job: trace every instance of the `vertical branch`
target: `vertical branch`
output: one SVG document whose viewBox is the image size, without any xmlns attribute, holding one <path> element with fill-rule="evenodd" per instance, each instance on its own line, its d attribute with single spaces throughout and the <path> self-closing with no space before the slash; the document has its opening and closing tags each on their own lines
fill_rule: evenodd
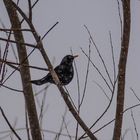
<svg viewBox="0 0 140 140">
<path fill-rule="evenodd" d="M 120 24 L 121 35 L 121 39 L 122 41 L 123 29 L 123 25 L 121 15 L 120 4 L 119 0 L 117 0 L 118 8 L 118 12 Z M 121 1 L 122 1 L 123 0 L 121 0 Z"/>
<path fill-rule="evenodd" d="M 136 126 L 136 122 L 134 117 L 132 109 L 131 110 L 131 115 L 134 127 L 134 128 L 136 135 L 136 140 L 139 140 L 139 136 L 138 131 Z"/>
<path fill-rule="evenodd" d="M 85 98 L 87 84 L 89 71 L 90 60 L 91 58 L 90 59 L 91 55 L 91 39 L 89 39 L 89 50 L 88 57 L 89 59 L 88 60 L 86 73 L 85 82 L 83 93 L 82 97 L 79 107 L 80 110 L 80 106 L 81 107 L 84 100 L 84 96 Z"/>
<path fill-rule="evenodd" d="M 78 113 L 80 116 L 80 89 L 79 76 L 78 71 L 75 60 L 74 61 L 74 66 L 76 74 L 77 84 L 78 98 Z M 78 139 L 79 126 L 78 121 L 76 125 L 75 139 L 76 140 Z M 73 55 L 72 48 L 71 50 L 71 54 Z"/>
<path fill-rule="evenodd" d="M 123 9 L 123 17 L 124 15 L 123 22 L 123 33 L 121 45 L 120 59 L 119 62 L 118 79 L 118 83 L 117 96 L 117 102 L 115 122 L 114 131 L 113 140 L 120 140 L 121 134 L 122 125 L 123 115 L 124 102 L 125 90 L 125 80 L 126 70 L 126 66 L 128 51 L 129 46 L 130 32 L 130 21 L 131 23 L 130 16 L 130 0 L 124 0 L 122 1 Z"/>
<path fill-rule="evenodd" d="M 114 79 L 113 83 L 114 82 L 116 81 L 116 71 L 115 62 L 114 53 L 114 49 L 112 39 L 111 32 L 109 32 L 110 42 L 111 52 L 113 65 L 113 69 Z"/>
<path fill-rule="evenodd" d="M 34 98 L 32 89 L 30 81 L 30 75 L 29 68 L 21 65 L 20 68 L 20 72 L 22 81 L 23 91 L 25 99 L 25 101 L 27 108 L 31 130 L 32 139 L 35 140 L 41 140 L 41 134 L 38 120 L 36 108 Z M 27 58 L 27 54 L 25 46 L 20 44 L 25 42 L 24 41 L 23 35 L 21 31 L 16 31 L 15 29 L 14 34 L 15 39 L 18 43 L 17 44 L 18 55 L 20 64 L 30 65 L 29 64 L 27 59 L 24 58 Z M 14 7 L 11 0 L 3 0 L 4 3 L 8 13 L 12 27 L 12 28 L 21 29 L 21 25 L 15 8 Z"/>
</svg>

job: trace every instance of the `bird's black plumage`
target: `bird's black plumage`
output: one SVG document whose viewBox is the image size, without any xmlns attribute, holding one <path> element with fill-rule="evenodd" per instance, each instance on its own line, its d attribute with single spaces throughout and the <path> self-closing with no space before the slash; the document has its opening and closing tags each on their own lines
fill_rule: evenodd
<svg viewBox="0 0 140 140">
<path fill-rule="evenodd" d="M 73 56 L 71 55 L 66 55 L 62 60 L 60 64 L 54 69 L 62 85 L 66 85 L 70 83 L 73 78 L 74 75 L 74 71 L 72 63 L 73 63 L 74 58 L 78 56 L 78 55 Z M 30 82 L 37 85 L 41 85 L 47 83 L 47 82 L 55 84 L 53 83 L 55 83 L 52 77 L 50 71 L 46 76 L 41 79 L 37 80 L 33 80 Z"/>
</svg>

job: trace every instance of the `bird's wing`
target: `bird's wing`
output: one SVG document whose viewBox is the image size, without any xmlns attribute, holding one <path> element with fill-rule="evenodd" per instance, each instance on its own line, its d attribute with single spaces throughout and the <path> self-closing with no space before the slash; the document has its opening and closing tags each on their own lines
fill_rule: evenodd
<svg viewBox="0 0 140 140">
<path fill-rule="evenodd" d="M 59 75 L 63 74 L 65 69 L 64 65 L 59 65 L 54 69 L 57 74 L 58 75 Z"/>
</svg>

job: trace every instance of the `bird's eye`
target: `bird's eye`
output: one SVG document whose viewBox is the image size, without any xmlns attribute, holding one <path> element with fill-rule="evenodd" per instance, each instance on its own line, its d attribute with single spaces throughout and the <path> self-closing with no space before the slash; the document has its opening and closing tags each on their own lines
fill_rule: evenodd
<svg viewBox="0 0 140 140">
<path fill-rule="evenodd" d="M 69 61 L 72 61 L 72 57 L 68 57 L 67 60 L 67 61 L 71 62 Z"/>
</svg>

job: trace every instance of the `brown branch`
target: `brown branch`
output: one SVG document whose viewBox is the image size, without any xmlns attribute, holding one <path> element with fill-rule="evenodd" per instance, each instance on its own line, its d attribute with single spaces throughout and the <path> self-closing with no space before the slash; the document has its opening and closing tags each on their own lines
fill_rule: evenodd
<svg viewBox="0 0 140 140">
<path fill-rule="evenodd" d="M 12 43 L 18 44 L 31 47 L 36 48 L 36 45 L 31 44 L 23 42 L 18 42 L 13 40 L 2 38 L 0 37 L 1 42 L 2 41 L 6 41 Z M 17 32 L 16 29 L 15 32 Z"/>
<path fill-rule="evenodd" d="M 12 31 L 23 31 L 28 32 L 26 31 L 32 32 L 32 30 L 28 29 L 19 29 L 15 28 L 7 29 L 0 28 L 0 31 L 7 32 L 5 33 L 9 32 L 8 33 Z"/>
<path fill-rule="evenodd" d="M 19 68 L 18 66 L 18 68 L 13 66 L 14 65 L 16 65 L 20 66 L 21 64 L 13 62 L 6 60 L 7 61 L 0 59 L 0 62 L 3 62 L 10 66 L 13 67 L 18 70 Z M 40 70 L 48 71 L 48 69 L 34 66 L 22 64 L 23 67 L 27 67 Z M 12 64 L 12 66 L 11 65 L 9 64 Z"/>
<path fill-rule="evenodd" d="M 123 33 L 121 45 L 120 59 L 119 62 L 118 79 L 118 83 L 117 96 L 117 102 L 115 122 L 113 138 L 113 140 L 120 140 L 122 127 L 123 114 L 124 104 L 125 88 L 125 80 L 126 70 L 126 66 L 128 51 L 129 47 L 130 31 L 130 24 L 131 20 L 130 9 L 130 0 L 124 0 L 122 1 L 123 7 L 123 17 L 124 15 L 123 22 Z"/>
<path fill-rule="evenodd" d="M 32 87 L 30 82 L 29 82 L 31 78 L 30 79 L 30 75 L 29 68 L 27 67 L 22 67 L 22 65 L 21 65 L 20 70 L 21 77 L 22 81 L 23 91 L 25 99 L 25 101 L 27 108 L 31 130 L 32 139 L 35 140 L 42 140 L 39 124 L 38 118 L 37 115 L 36 107 L 34 98 L 33 93 Z M 27 58 L 27 54 L 25 45 L 21 45 L 21 43 L 24 44 L 24 38 L 22 32 L 16 31 L 14 31 L 14 36 L 17 43 L 17 47 L 19 59 L 20 64 L 21 64 L 29 65 L 28 60 L 24 58 Z M 4 3 L 9 16 L 10 21 L 13 28 L 21 28 L 20 22 L 17 14 L 16 9 L 13 5 L 12 2 L 12 0 L 3 0 Z"/>
</svg>

